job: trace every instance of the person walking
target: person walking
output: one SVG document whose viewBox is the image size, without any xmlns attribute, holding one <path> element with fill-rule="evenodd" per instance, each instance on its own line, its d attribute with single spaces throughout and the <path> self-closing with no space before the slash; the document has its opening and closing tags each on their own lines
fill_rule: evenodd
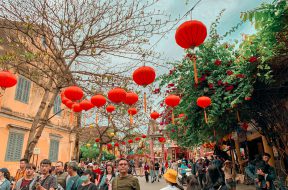
<svg viewBox="0 0 288 190">
<path fill-rule="evenodd" d="M 264 153 L 262 159 L 263 160 L 258 161 L 259 163 L 249 164 L 245 169 L 245 171 L 249 177 L 255 181 L 256 190 L 260 190 L 266 188 L 264 189 L 271 190 L 275 190 L 274 182 L 276 178 L 276 174 L 275 169 L 271 166 L 268 163 L 271 157 L 271 155 L 267 153 Z M 258 164 L 263 161 L 265 162 L 260 164 Z M 258 167 L 256 166 L 259 165 Z"/>
<path fill-rule="evenodd" d="M 138 164 L 139 170 L 139 174 L 142 178 L 143 174 L 143 162 L 141 158 L 140 158 Z"/>
<path fill-rule="evenodd" d="M 57 180 L 58 185 L 58 189 L 62 189 L 60 188 L 66 189 L 66 180 L 68 176 L 68 173 L 64 171 L 64 165 L 62 161 L 58 161 L 56 164 L 55 168 Z"/>
<path fill-rule="evenodd" d="M 106 171 L 104 176 L 103 176 L 99 185 L 100 190 L 112 190 L 112 182 L 115 177 L 114 169 L 112 165 L 107 165 L 106 167 Z"/>
<path fill-rule="evenodd" d="M 16 183 L 14 187 L 15 187 L 14 190 L 33 190 L 35 185 L 36 179 L 34 176 L 35 174 L 36 166 L 33 164 L 26 164 L 25 171 L 26 171 L 23 177 L 19 179 Z"/>
<path fill-rule="evenodd" d="M 11 186 L 11 184 L 9 180 L 10 178 L 10 174 L 7 168 L 1 168 L 0 171 L 0 190 L 10 190 Z"/>
<path fill-rule="evenodd" d="M 112 182 L 112 189 L 115 190 L 140 190 L 140 187 L 139 182 L 137 178 L 132 176 L 133 175 L 128 174 L 129 163 L 126 159 L 122 158 L 118 161 L 118 168 L 120 175 L 115 178 Z"/>
<path fill-rule="evenodd" d="M 234 169 L 231 161 L 227 160 L 224 163 L 224 165 L 222 169 L 222 170 L 224 173 L 225 179 L 225 183 L 228 189 L 231 190 L 236 190 L 236 180 L 235 182 L 236 173 L 235 169 Z"/>
<path fill-rule="evenodd" d="M 150 171 L 151 183 L 154 183 L 155 179 L 155 166 L 153 161 L 151 161 L 150 164 L 149 169 L 150 167 Z"/>
<path fill-rule="evenodd" d="M 35 187 L 36 185 L 36 190 L 45 190 L 43 189 L 50 190 L 56 190 L 57 188 L 57 180 L 55 176 L 50 175 L 50 171 L 51 167 L 52 164 L 50 160 L 46 159 L 45 159 L 40 162 L 40 172 L 41 174 L 37 180 L 36 178 L 36 182 Z"/>
<path fill-rule="evenodd" d="M 97 186 L 91 181 L 94 181 L 93 176 L 93 172 L 90 170 L 85 170 L 82 175 L 81 178 L 80 177 L 82 183 L 80 183 L 82 184 L 78 186 L 77 190 L 98 190 Z"/>
<path fill-rule="evenodd" d="M 73 161 L 72 161 L 68 163 L 67 167 L 67 171 L 69 175 L 67 180 L 66 183 L 66 190 L 77 190 L 78 188 L 81 184 L 82 183 L 80 177 L 77 173 L 78 169 L 78 165 L 77 162 Z"/>
<path fill-rule="evenodd" d="M 145 177 L 147 183 L 149 182 L 149 178 L 150 170 L 149 165 L 146 160 L 144 167 Z"/>
<path fill-rule="evenodd" d="M 172 169 L 168 169 L 164 175 L 163 176 L 165 180 L 168 185 L 165 187 L 159 190 L 184 190 L 184 188 L 177 184 L 177 171 L 176 171 Z"/>
<path fill-rule="evenodd" d="M 159 177 L 160 164 L 159 163 L 157 159 L 154 165 L 154 173 L 155 171 L 154 176 L 155 174 L 154 178 L 155 176 L 155 182 L 157 179 L 159 183 L 160 182 Z"/>
<path fill-rule="evenodd" d="M 201 158 L 200 157 L 196 164 L 195 171 L 196 169 L 196 177 L 197 177 L 199 182 L 201 186 L 201 188 L 203 188 L 205 183 L 205 178 L 206 168 L 204 166 L 203 159 Z"/>
</svg>

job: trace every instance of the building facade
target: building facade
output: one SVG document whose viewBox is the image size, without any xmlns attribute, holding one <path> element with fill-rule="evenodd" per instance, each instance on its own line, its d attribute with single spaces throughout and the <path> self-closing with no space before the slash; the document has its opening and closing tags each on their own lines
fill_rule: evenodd
<svg viewBox="0 0 288 190">
<path fill-rule="evenodd" d="M 34 118 L 40 105 L 41 100 L 44 93 L 44 90 L 28 79 L 20 75 L 17 75 L 18 82 L 17 85 L 11 88 L 7 88 L 5 91 L 1 90 L 0 105 L 0 149 L 2 153 L 0 156 L 0 167 L 7 167 L 10 171 L 12 176 L 14 176 L 16 171 L 19 167 L 19 160 L 23 157 L 27 143 L 30 129 Z M 71 133 L 71 128 L 77 122 L 69 123 L 69 116 L 70 113 L 61 102 L 60 96 L 58 96 L 54 102 L 54 106 L 50 114 L 51 118 L 45 128 L 36 146 L 31 162 L 38 166 L 41 160 L 47 158 L 54 162 L 60 160 L 64 162 L 71 160 L 73 152 L 75 140 L 75 134 Z M 65 109 L 62 112 L 61 109 Z"/>
</svg>

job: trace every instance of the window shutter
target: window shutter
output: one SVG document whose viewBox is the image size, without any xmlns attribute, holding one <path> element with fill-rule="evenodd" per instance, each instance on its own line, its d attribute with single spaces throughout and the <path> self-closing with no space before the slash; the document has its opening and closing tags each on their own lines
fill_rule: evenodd
<svg viewBox="0 0 288 190">
<path fill-rule="evenodd" d="M 59 113 L 56 115 L 61 115 L 61 112 L 59 112 L 61 109 L 61 99 L 59 95 L 58 95 L 55 100 L 54 103 L 54 107 L 53 110 L 55 115 L 58 111 Z"/>
<path fill-rule="evenodd" d="M 19 76 L 19 79 L 16 90 L 16 94 L 15 99 L 25 103 L 28 103 L 29 99 L 30 89 L 31 85 L 31 81 L 28 80 L 23 77 Z"/>
<path fill-rule="evenodd" d="M 14 132 L 10 132 L 9 134 L 8 141 L 7 145 L 6 152 L 5 160 L 8 161 L 19 161 L 21 159 L 22 153 L 23 144 L 24 138 L 24 134 Z"/>
<path fill-rule="evenodd" d="M 58 161 L 59 144 L 59 141 L 55 140 L 51 139 L 53 140 L 50 140 L 50 144 L 49 155 L 49 159 L 54 162 L 57 161 Z"/>
</svg>

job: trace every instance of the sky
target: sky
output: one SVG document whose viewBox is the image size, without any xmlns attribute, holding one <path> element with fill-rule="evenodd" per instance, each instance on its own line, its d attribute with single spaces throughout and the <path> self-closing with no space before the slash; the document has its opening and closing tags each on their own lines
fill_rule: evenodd
<svg viewBox="0 0 288 190">
<path fill-rule="evenodd" d="M 241 12 L 243 12 L 254 9 L 262 3 L 266 2 L 270 2 L 273 0 L 202 0 L 195 8 L 192 13 L 192 18 L 200 21 L 204 23 L 209 31 L 211 23 L 215 21 L 221 10 L 226 9 L 222 17 L 218 26 L 218 31 L 220 34 L 224 34 L 241 21 L 240 16 Z M 186 21 L 192 19 L 190 15 L 181 21 L 173 30 L 166 34 L 164 38 L 155 46 L 154 50 L 158 52 L 162 53 L 160 62 L 164 64 L 166 59 L 168 61 L 178 60 L 182 58 L 184 54 L 183 49 L 176 44 L 174 37 L 176 29 L 180 24 Z M 165 10 L 166 13 L 171 15 L 172 18 L 178 18 L 183 16 L 187 11 L 193 7 L 193 5 L 199 0 L 159 0 L 157 7 L 161 7 L 161 10 Z M 237 31 L 227 38 L 229 40 L 241 39 L 242 38 L 241 34 L 250 34 L 256 32 L 251 24 L 247 22 L 240 27 Z M 156 36 L 151 39 L 151 44 L 154 44 L 161 36 Z M 163 68 L 157 67 L 156 68 L 160 73 Z"/>
</svg>

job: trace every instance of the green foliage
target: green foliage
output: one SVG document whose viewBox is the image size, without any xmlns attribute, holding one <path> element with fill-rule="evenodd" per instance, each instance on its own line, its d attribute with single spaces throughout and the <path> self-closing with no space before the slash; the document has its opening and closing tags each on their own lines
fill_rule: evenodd
<svg viewBox="0 0 288 190">
<path fill-rule="evenodd" d="M 180 104 L 174 111 L 176 116 L 181 113 L 185 113 L 188 119 L 178 119 L 175 125 L 168 125 L 167 129 L 170 133 L 171 138 L 178 141 L 178 144 L 185 147 L 196 145 L 204 141 L 213 141 L 239 128 L 237 117 L 237 111 L 245 112 L 245 109 L 254 109 L 247 104 L 246 98 L 252 97 L 256 82 L 260 82 L 268 85 L 273 82 L 272 70 L 268 62 L 272 58 L 279 54 L 281 47 L 283 50 L 283 44 L 278 40 L 277 36 L 281 30 L 287 30 L 287 6 L 285 2 L 281 2 L 273 4 L 263 4 L 258 8 L 253 11 L 242 13 L 241 17 L 244 22 L 248 20 L 254 23 L 257 30 L 256 34 L 251 36 L 247 36 L 239 46 L 236 41 L 233 43 L 224 42 L 222 37 L 217 33 L 217 26 L 220 20 L 221 12 L 220 15 L 212 25 L 209 38 L 194 52 L 188 49 L 186 58 L 174 63 L 170 63 L 173 67 L 172 71 L 168 74 L 164 75 L 159 78 L 160 82 L 160 87 L 165 88 L 168 84 L 173 83 L 177 88 L 170 93 L 180 95 L 182 100 Z M 206 109 L 208 116 L 208 124 L 205 123 L 203 109 L 196 105 L 196 99 L 201 96 L 206 96 L 210 97 L 212 101 L 212 105 Z M 193 62 L 191 58 L 192 54 L 197 55 L 197 64 L 199 83 L 196 87 L 194 80 Z M 249 115 L 240 119 L 250 120 Z"/>
<path fill-rule="evenodd" d="M 89 159 L 96 158 L 99 156 L 100 152 L 100 151 L 98 146 L 92 146 L 88 147 L 85 145 L 84 145 L 80 147 L 80 150 L 82 154 L 82 157 L 86 159 L 87 158 L 91 158 Z M 114 160 L 115 158 L 115 156 L 106 151 L 104 151 L 103 150 L 102 155 L 105 159 L 106 160 Z"/>
</svg>

